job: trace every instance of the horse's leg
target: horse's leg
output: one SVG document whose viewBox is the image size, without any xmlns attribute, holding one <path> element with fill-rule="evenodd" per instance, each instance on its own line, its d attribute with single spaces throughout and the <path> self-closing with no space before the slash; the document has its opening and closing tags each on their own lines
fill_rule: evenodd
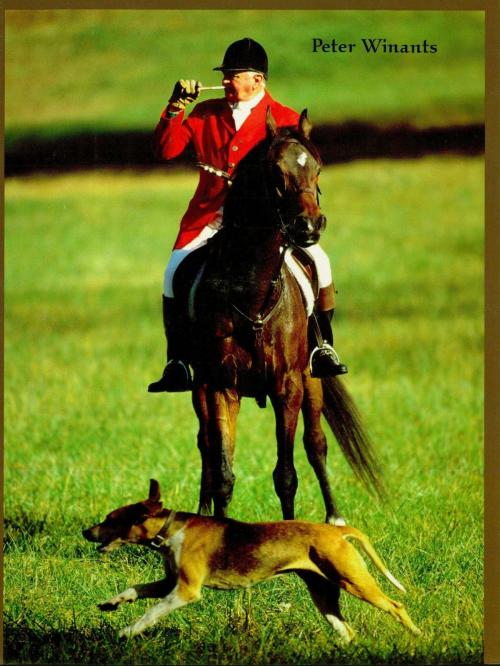
<svg viewBox="0 0 500 666">
<path fill-rule="evenodd" d="M 201 477 L 198 513 L 202 515 L 212 515 L 212 476 L 210 456 L 210 443 L 208 430 L 209 418 L 206 390 L 203 386 L 193 389 L 192 396 L 193 405 L 199 421 L 199 428 L 197 438 L 197 442 L 201 457 L 202 466 Z"/>
<path fill-rule="evenodd" d="M 288 520 L 294 519 L 294 500 L 298 484 L 297 476 L 293 460 L 294 440 L 303 393 L 303 389 L 300 374 L 286 376 L 282 389 L 274 392 L 270 397 L 274 409 L 276 421 L 277 463 L 273 473 L 274 486 L 281 503 L 283 519 Z"/>
<path fill-rule="evenodd" d="M 210 456 L 212 487 L 212 496 L 214 503 L 214 516 L 220 518 L 227 516 L 227 509 L 232 497 L 235 478 L 232 467 L 234 456 L 236 421 L 240 406 L 240 397 L 235 389 L 208 391 L 209 427 L 208 434 L 210 442 Z"/>
<path fill-rule="evenodd" d="M 309 463 L 313 468 L 320 485 L 326 511 L 326 522 L 331 524 L 344 525 L 345 521 L 340 516 L 336 507 L 331 489 L 326 465 L 327 459 L 327 440 L 321 425 L 321 417 L 323 401 L 323 391 L 321 381 L 311 377 L 307 370 L 303 375 L 304 389 L 304 397 L 302 405 L 302 410 L 304 421 L 304 444 Z"/>
</svg>

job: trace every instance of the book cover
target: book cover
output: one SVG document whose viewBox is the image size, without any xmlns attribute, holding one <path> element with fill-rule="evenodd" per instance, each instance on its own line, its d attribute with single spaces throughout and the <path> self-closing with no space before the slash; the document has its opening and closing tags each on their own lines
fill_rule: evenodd
<svg viewBox="0 0 500 666">
<path fill-rule="evenodd" d="M 498 299 L 494 270 L 496 239 L 492 218 L 494 173 L 485 174 L 485 83 L 497 71 L 490 38 L 494 8 L 399 8 L 372 5 L 364 7 L 167 7 L 7 9 L 5 13 L 4 526 L 4 658 L 6 663 L 236 663 L 240 664 L 495 663 L 495 529 L 484 531 L 497 501 L 494 468 L 495 325 Z M 279 104 L 300 113 L 307 108 L 312 140 L 322 158 L 319 204 L 327 222 L 319 242 L 331 269 L 335 287 L 334 348 L 349 372 L 342 377 L 372 441 L 388 490 L 388 501 L 377 501 L 355 477 L 327 423 L 328 471 L 335 499 L 348 524 L 365 532 L 407 593 L 403 595 L 367 564 L 383 591 L 406 607 L 423 636 L 412 637 L 387 614 L 341 591 L 341 611 L 356 637 L 346 646 L 313 604 L 301 579 L 295 575 L 279 576 L 247 591 L 205 591 L 199 601 L 164 617 L 138 638 L 120 642 L 116 634 L 157 602 L 141 600 L 104 615 L 96 605 L 130 585 L 159 579 L 163 567 L 156 553 L 129 548 L 101 556 L 80 532 L 116 507 L 146 498 L 150 477 L 160 480 L 165 505 L 181 511 L 197 511 L 201 471 L 197 421 L 189 391 L 154 395 L 146 390 L 166 365 L 161 306 L 165 269 L 200 176 L 200 144 L 193 140 L 172 160 L 164 161 L 154 152 L 154 131 L 180 79 L 205 87 L 184 112 L 187 119 L 201 102 L 224 99 L 224 74 L 218 70 L 229 44 L 248 36 L 263 47 L 269 60 L 265 91 Z M 281 520 L 283 514 L 273 481 L 277 450 L 273 409 L 245 396 L 238 417 L 233 471 L 236 479 L 228 516 L 250 522 Z M 295 437 L 295 519 L 323 522 L 325 511 L 321 490 L 302 443 L 304 425 L 300 420 Z M 484 544 L 490 552 L 485 597 Z"/>
</svg>

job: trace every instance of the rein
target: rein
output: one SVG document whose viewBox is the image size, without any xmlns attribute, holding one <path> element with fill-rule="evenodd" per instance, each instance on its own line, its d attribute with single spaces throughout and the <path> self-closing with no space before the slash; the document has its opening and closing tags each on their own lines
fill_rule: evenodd
<svg viewBox="0 0 500 666">
<path fill-rule="evenodd" d="M 279 265 L 275 277 L 270 280 L 269 288 L 264 301 L 264 308 L 253 318 L 246 314 L 233 303 L 231 303 L 232 308 L 247 321 L 252 324 L 252 328 L 256 333 L 261 332 L 264 325 L 270 320 L 281 301 L 283 292 L 282 285 L 283 287 L 281 272 L 285 257 L 290 248 L 286 247 L 282 253 Z M 270 309 L 266 312 L 271 297 L 277 284 L 280 286 L 280 291 L 278 299 Z"/>
<path fill-rule="evenodd" d="M 211 173 L 215 175 L 223 178 L 227 180 L 229 185 L 231 185 L 232 181 L 231 177 L 229 173 L 221 169 L 219 169 L 208 164 L 200 162 L 196 162 L 196 166 L 205 171 Z"/>
<path fill-rule="evenodd" d="M 279 199 L 283 199 L 286 193 L 281 191 L 276 184 L 273 189 L 269 187 L 269 182 L 272 178 L 272 174 L 268 172 L 272 161 L 271 157 L 275 148 L 275 141 L 272 141 L 267 150 L 264 157 L 261 161 L 261 174 L 263 186 L 263 199 L 267 204 L 269 209 L 275 209 L 276 228 L 282 235 L 284 248 L 281 254 L 281 258 L 275 276 L 270 281 L 268 291 L 264 300 L 264 306 L 256 316 L 252 317 L 244 312 L 232 302 L 231 307 L 244 319 L 251 324 L 253 330 L 257 336 L 261 338 L 263 326 L 270 320 L 281 301 L 283 292 L 281 272 L 287 253 L 295 249 L 301 251 L 300 247 L 295 244 L 290 234 L 289 227 L 284 218 L 282 208 L 279 204 Z M 254 225 L 242 224 L 232 221 L 230 226 L 235 229 L 239 228 L 251 231 L 256 230 L 269 230 L 271 225 Z M 232 184 L 229 174 L 221 170 L 199 162 L 197 166 L 216 175 L 227 179 Z M 315 196 L 319 205 L 319 186 L 315 191 L 311 186 L 293 190 L 298 195 L 305 193 Z M 281 286 L 279 297 L 272 307 L 268 311 L 268 305 L 277 284 Z M 296 139 L 292 138 L 289 143 L 299 143 Z"/>
<path fill-rule="evenodd" d="M 268 147 L 264 157 L 260 162 L 262 166 L 260 175 L 263 186 L 262 192 L 263 198 L 269 210 L 274 212 L 275 224 L 274 228 L 281 233 L 283 239 L 281 257 L 274 277 L 270 280 L 268 290 L 264 299 L 263 305 L 259 312 L 253 317 L 241 310 L 235 303 L 231 302 L 230 306 L 242 319 L 250 324 L 255 336 L 255 343 L 260 373 L 263 379 L 262 388 L 257 397 L 258 406 L 265 407 L 266 401 L 266 394 L 265 387 L 267 379 L 267 369 L 264 349 L 263 332 L 264 327 L 271 319 L 281 303 L 283 296 L 283 283 L 282 270 L 286 255 L 294 249 L 303 250 L 293 242 L 289 228 L 290 224 L 285 221 L 283 211 L 279 201 L 285 198 L 287 193 L 286 182 L 284 191 L 281 191 L 278 185 L 273 183 L 274 187 L 268 184 L 274 180 L 268 166 L 272 164 L 272 154 L 275 147 L 274 140 Z M 230 187 L 233 183 L 233 179 L 228 172 L 205 163 L 197 162 L 196 166 L 203 170 L 226 180 Z M 244 229 L 248 231 L 271 230 L 271 225 L 257 225 L 239 224 L 232 219 L 228 228 L 236 229 Z M 318 204 L 320 191 L 318 186 L 315 191 L 311 186 L 293 190 L 294 195 L 308 194 L 315 196 Z M 279 294 L 274 303 L 270 305 L 271 298 L 279 284 Z M 298 143 L 297 139 L 291 139 L 290 142 Z"/>
</svg>

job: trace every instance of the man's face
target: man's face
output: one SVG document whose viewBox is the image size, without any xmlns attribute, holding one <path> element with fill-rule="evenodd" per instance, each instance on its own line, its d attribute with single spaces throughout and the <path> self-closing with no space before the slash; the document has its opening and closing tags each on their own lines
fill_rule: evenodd
<svg viewBox="0 0 500 666">
<path fill-rule="evenodd" d="M 255 96 L 261 89 L 261 83 L 264 75 L 254 72 L 247 71 L 245 72 L 223 72 L 223 76 L 222 83 L 225 88 L 225 98 L 231 103 L 249 100 Z"/>
</svg>

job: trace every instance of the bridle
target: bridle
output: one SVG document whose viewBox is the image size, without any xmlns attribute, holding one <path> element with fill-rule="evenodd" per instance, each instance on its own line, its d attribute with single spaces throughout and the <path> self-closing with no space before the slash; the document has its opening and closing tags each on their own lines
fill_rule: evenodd
<svg viewBox="0 0 500 666">
<path fill-rule="evenodd" d="M 274 274 L 269 283 L 269 287 L 261 309 L 255 316 L 251 316 L 239 308 L 234 302 L 230 304 L 232 308 L 251 328 L 255 337 L 255 342 L 259 365 L 264 387 L 266 381 L 267 371 L 264 351 L 263 330 L 266 323 L 272 318 L 282 301 L 283 295 L 283 284 L 282 269 L 287 255 L 295 248 L 302 252 L 293 240 L 290 228 L 292 220 L 286 222 L 286 214 L 283 209 L 283 204 L 292 193 L 280 189 L 272 172 L 272 167 L 277 165 L 277 159 L 273 155 L 279 142 L 295 143 L 303 145 L 296 137 L 282 137 L 278 136 L 273 139 L 267 149 L 265 154 L 259 161 L 262 170 L 263 196 L 269 209 L 275 211 L 275 223 L 261 224 L 240 223 L 232 218 L 228 226 L 232 229 L 241 229 L 247 231 L 270 230 L 274 229 L 280 233 L 282 240 L 282 247 L 281 256 Z M 229 187 L 233 186 L 233 177 L 223 170 L 201 162 L 197 162 L 198 167 L 227 181 Z M 298 196 L 305 194 L 315 196 L 318 206 L 320 191 L 317 185 L 315 190 L 309 186 L 301 188 L 293 188 L 293 195 Z M 265 406 L 266 398 L 265 390 L 261 390 L 257 398 L 257 402 L 261 407 Z M 277 297 L 273 299 L 276 288 L 280 289 Z M 286 174 L 282 173 L 285 184 L 287 180 Z"/>
<path fill-rule="evenodd" d="M 273 179 L 273 175 L 269 167 L 276 165 L 276 160 L 271 157 L 276 149 L 276 145 L 279 143 L 297 144 L 302 145 L 297 138 L 277 137 L 270 144 L 263 160 L 265 173 L 263 178 L 265 194 L 265 198 L 269 203 L 272 209 L 272 203 L 275 204 L 277 223 L 276 227 L 281 233 L 283 237 L 285 245 L 291 247 L 295 245 L 289 231 L 290 222 L 285 222 L 282 207 L 277 202 L 288 197 L 286 187 L 284 192 L 276 185 L 274 188 L 274 197 L 270 190 L 268 181 Z M 229 188 L 233 183 L 233 178 L 228 172 L 199 161 L 196 164 L 197 167 L 207 172 L 222 178 L 227 181 Z M 320 203 L 319 199 L 321 192 L 319 186 L 316 186 L 316 190 L 309 186 L 297 189 L 293 189 L 293 193 L 298 196 L 302 194 L 309 194 L 316 197 L 316 202 L 319 207 Z M 269 229 L 269 225 L 254 225 L 242 224 L 232 221 L 231 227 L 236 228 L 244 228 L 248 230 L 256 230 Z M 313 157 L 317 162 L 317 157 Z"/>
<path fill-rule="evenodd" d="M 251 317 L 232 303 L 233 309 L 248 322 L 252 325 L 252 329 L 258 334 L 274 313 L 281 300 L 282 290 L 282 269 L 287 253 L 295 249 L 302 251 L 293 240 L 289 227 L 292 221 L 286 221 L 284 212 L 279 202 L 286 199 L 288 195 L 287 191 L 281 191 L 278 185 L 271 183 L 276 181 L 272 173 L 272 167 L 276 165 L 276 160 L 273 156 L 278 141 L 303 145 L 295 138 L 284 138 L 278 137 L 278 140 L 273 140 L 267 150 L 265 155 L 261 160 L 262 168 L 263 194 L 270 210 L 274 209 L 276 222 L 274 228 L 281 233 L 282 240 L 281 244 L 283 248 L 280 259 L 274 276 L 270 281 L 269 289 L 262 309 L 255 317 Z M 319 187 L 316 187 L 316 192 L 310 185 L 302 188 L 293 188 L 293 194 L 297 196 L 304 194 L 315 196 L 319 206 Z M 232 219 L 231 228 L 252 230 L 272 229 L 271 225 L 240 224 Z M 272 307 L 268 307 L 276 286 L 280 286 L 280 295 Z"/>
<path fill-rule="evenodd" d="M 289 228 L 293 220 L 286 222 L 284 216 L 283 209 L 279 202 L 284 201 L 292 194 L 298 197 L 303 194 L 309 194 L 316 198 L 316 202 L 319 208 L 320 203 L 319 198 L 321 193 L 318 185 L 315 190 L 309 186 L 298 188 L 293 188 L 293 192 L 288 192 L 286 186 L 283 192 L 277 184 L 274 188 L 275 192 L 274 201 L 276 205 L 276 210 L 278 222 L 278 227 L 283 237 L 285 245 L 292 248 L 296 246 L 290 234 Z M 296 144 L 303 145 L 295 138 L 287 138 L 283 139 L 280 137 L 272 142 L 267 152 L 265 160 L 268 170 L 271 171 L 270 166 L 276 166 L 276 160 L 271 157 L 275 150 L 275 144 L 281 143 Z M 267 181 L 273 179 L 273 174 L 269 172 L 269 178 L 264 178 L 264 185 L 266 192 L 266 197 L 269 201 L 273 200 Z M 283 174 L 285 182 L 287 180 L 285 174 Z"/>
</svg>

